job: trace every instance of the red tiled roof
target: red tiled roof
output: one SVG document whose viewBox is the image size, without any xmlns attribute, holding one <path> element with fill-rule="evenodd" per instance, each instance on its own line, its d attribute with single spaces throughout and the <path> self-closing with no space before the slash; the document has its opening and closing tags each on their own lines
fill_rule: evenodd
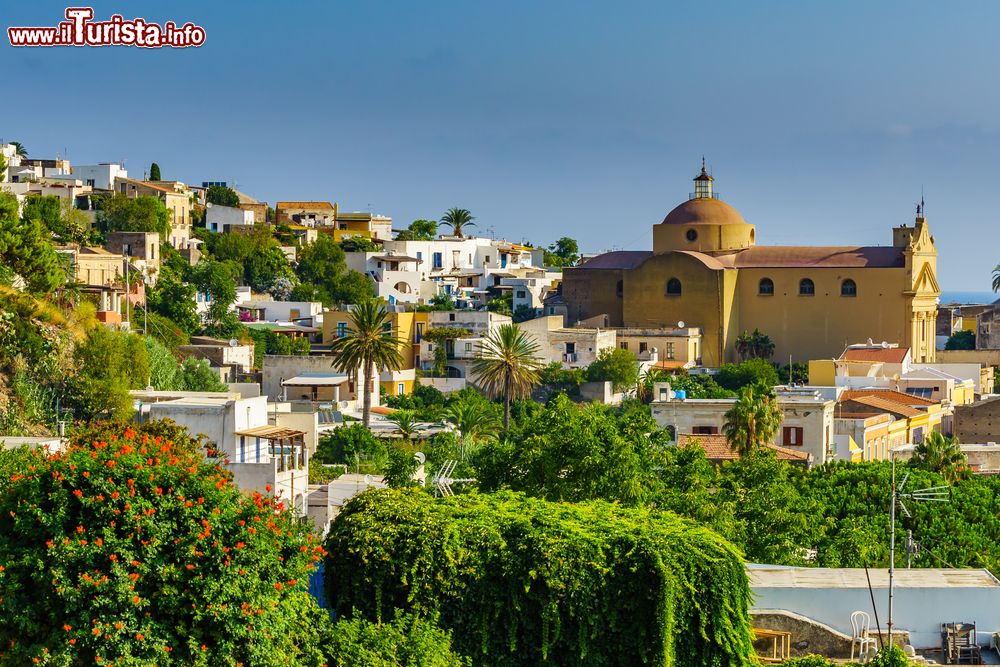
<svg viewBox="0 0 1000 667">
<path fill-rule="evenodd" d="M 629 269 L 637 267 L 654 254 L 650 251 L 613 251 L 596 256 L 587 260 L 576 267 L 571 268 L 604 269 Z"/>
<path fill-rule="evenodd" d="M 755 246 L 732 255 L 732 265 L 736 268 L 779 267 L 860 267 L 897 268 L 904 267 L 903 249 L 889 246 L 863 247 L 821 247 L 799 246 Z"/>
<path fill-rule="evenodd" d="M 911 349 L 904 347 L 886 348 L 876 347 L 871 348 L 847 348 L 841 356 L 841 359 L 849 361 L 875 362 L 894 363 L 902 363 Z"/>
<path fill-rule="evenodd" d="M 897 391 L 892 390 L 874 389 L 859 389 L 857 390 L 845 390 L 841 395 L 840 400 L 844 401 L 853 399 L 859 397 L 873 396 L 894 402 L 909 406 L 920 405 L 932 405 L 938 403 L 936 401 Z"/>
<path fill-rule="evenodd" d="M 678 446 L 686 446 L 698 443 L 705 452 L 706 457 L 710 460 L 735 460 L 739 458 L 739 454 L 731 448 L 725 436 L 719 435 L 686 434 L 680 433 L 678 437 Z M 796 462 L 806 461 L 810 458 L 807 453 L 790 448 L 769 444 L 768 447 L 775 451 L 778 459 Z"/>
<path fill-rule="evenodd" d="M 887 412 L 905 417 L 913 417 L 922 414 L 922 411 L 907 405 L 883 398 L 877 396 L 872 395 L 868 396 L 858 396 L 848 399 L 842 399 L 841 405 L 845 403 L 865 406 L 872 409 L 871 411 L 858 411 L 852 410 L 848 407 L 848 414 L 854 416 L 877 414 L 883 412 Z"/>
<path fill-rule="evenodd" d="M 275 204 L 275 209 L 315 209 L 332 210 L 333 208 L 332 204 L 327 201 L 280 201 Z"/>
</svg>

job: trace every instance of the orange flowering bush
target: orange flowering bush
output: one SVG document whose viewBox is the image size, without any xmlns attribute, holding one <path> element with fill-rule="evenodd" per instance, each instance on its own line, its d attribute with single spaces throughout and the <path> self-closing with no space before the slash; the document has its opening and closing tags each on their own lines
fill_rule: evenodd
<svg viewBox="0 0 1000 667">
<path fill-rule="evenodd" d="M 0 665 L 168 665 L 323 665 L 321 648 L 330 620 L 306 592 L 307 578 L 325 553 L 303 524 L 295 521 L 280 501 L 260 494 L 246 495 L 233 486 L 227 473 L 201 456 L 196 443 L 175 427 L 153 424 L 120 429 L 114 434 L 91 431 L 60 455 L 26 450 L 0 453 L 0 640 Z"/>
</svg>

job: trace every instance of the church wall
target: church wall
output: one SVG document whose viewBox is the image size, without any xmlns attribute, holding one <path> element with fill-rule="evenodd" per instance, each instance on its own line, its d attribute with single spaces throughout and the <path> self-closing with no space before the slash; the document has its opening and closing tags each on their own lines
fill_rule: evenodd
<svg viewBox="0 0 1000 667">
<path fill-rule="evenodd" d="M 568 268 L 563 271 L 562 293 L 568 309 L 566 320 L 571 325 L 579 321 L 600 315 L 608 315 L 608 326 L 615 327 L 623 326 L 623 298 L 618 294 L 617 283 L 623 278 L 623 269 L 600 269 Z"/>
<path fill-rule="evenodd" d="M 876 342 L 884 341 L 906 345 L 910 344 L 908 321 L 909 299 L 902 294 L 906 284 L 905 268 L 797 268 L 744 268 L 739 270 L 738 296 L 740 312 L 737 335 L 743 330 L 758 328 L 776 343 L 774 361 L 787 365 L 790 353 L 794 362 L 804 363 L 812 359 L 827 359 L 839 356 L 847 344 L 864 342 L 870 338 Z M 760 279 L 767 277 L 774 281 L 774 295 L 768 296 L 758 295 Z M 815 296 L 799 296 L 799 282 L 805 278 L 811 279 L 815 286 Z M 844 279 L 853 279 L 857 287 L 857 296 L 841 296 L 841 285 Z"/>
</svg>

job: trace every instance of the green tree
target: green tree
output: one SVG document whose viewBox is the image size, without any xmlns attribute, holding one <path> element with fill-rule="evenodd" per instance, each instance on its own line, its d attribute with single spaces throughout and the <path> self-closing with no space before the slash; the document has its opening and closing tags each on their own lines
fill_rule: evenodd
<svg viewBox="0 0 1000 667">
<path fill-rule="evenodd" d="M 50 241 L 50 234 L 41 222 L 34 220 L 22 220 L 18 215 L 18 203 L 14 196 L 5 192 L 0 192 L 0 265 L 4 265 L 23 278 L 30 291 L 50 294 L 65 283 L 66 277 L 62 264 Z"/>
<path fill-rule="evenodd" d="M 28 157 L 28 153 L 22 143 L 17 141 L 11 141 L 10 144 L 15 147 L 15 154 L 19 157 L 23 159 Z"/>
<path fill-rule="evenodd" d="M 418 463 L 414 455 L 406 449 L 394 447 L 389 447 L 388 458 L 383 471 L 383 481 L 391 488 L 411 487 L 416 483 L 413 477 L 418 468 Z"/>
<path fill-rule="evenodd" d="M 464 238 L 464 228 L 475 226 L 474 219 L 469 210 L 462 208 L 454 207 L 447 210 L 440 220 L 440 224 L 448 227 L 452 230 L 452 234 L 459 238 Z"/>
<path fill-rule="evenodd" d="M 161 173 L 159 165 L 155 162 L 153 162 L 150 167 L 149 174 L 149 181 L 161 181 Z"/>
<path fill-rule="evenodd" d="M 501 419 L 495 404 L 486 400 L 477 394 L 467 394 L 458 399 L 451 402 L 445 410 L 445 419 L 455 427 L 459 434 L 460 452 L 460 458 L 464 462 L 468 455 L 476 451 L 481 441 L 498 436 L 501 426 Z"/>
<path fill-rule="evenodd" d="M 974 332 L 969 330 L 960 330 L 950 335 L 946 342 L 945 347 L 946 350 L 972 350 L 976 349 L 976 336 Z"/>
<path fill-rule="evenodd" d="M 210 185 L 206 194 L 206 202 L 216 205 L 231 207 L 238 207 L 239 203 L 239 197 L 233 189 L 219 185 Z"/>
<path fill-rule="evenodd" d="M 321 637 L 330 633 L 329 617 L 306 592 L 309 575 L 324 553 L 307 528 L 278 501 L 258 493 L 246 494 L 232 484 L 228 472 L 206 461 L 189 437 L 176 438 L 178 429 L 156 423 L 124 428 L 100 437 L 78 439 L 66 452 L 50 455 L 37 451 L 4 458 L 0 526 L 0 600 L 4 621 L 0 626 L 5 665 L 86 664 L 297 665 L 315 667 L 325 662 Z"/>
<path fill-rule="evenodd" d="M 206 314 L 208 323 L 221 329 L 236 319 L 231 311 L 231 307 L 236 302 L 236 286 L 242 276 L 242 269 L 238 263 L 231 261 L 215 261 L 203 259 L 192 270 L 192 280 L 199 292 L 210 297 L 209 307 Z"/>
<path fill-rule="evenodd" d="M 969 474 L 967 457 L 961 449 L 958 438 L 946 436 L 938 432 L 931 432 L 916 446 L 912 461 L 914 465 L 940 474 L 950 485 Z"/>
<path fill-rule="evenodd" d="M 278 279 L 294 279 L 294 273 L 285 255 L 265 224 L 259 223 L 248 233 L 209 234 L 208 251 L 214 260 L 235 262 L 242 267 L 242 282 L 257 292 L 267 291 Z"/>
<path fill-rule="evenodd" d="M 626 392 L 635 388 L 638 382 L 639 368 L 635 357 L 627 350 L 618 347 L 601 350 L 597 359 L 587 367 L 587 380 L 594 382 L 611 381 L 614 392 Z"/>
<path fill-rule="evenodd" d="M 293 298 L 305 300 L 317 300 L 328 306 L 339 304 L 354 304 L 373 297 L 375 293 L 373 281 L 366 275 L 347 268 L 344 251 L 333 240 L 329 235 L 321 234 L 317 240 L 301 249 L 295 271 L 301 283 L 293 292 Z M 301 299 L 308 294 L 311 298 Z"/>
<path fill-rule="evenodd" d="M 373 435 L 370 430 L 359 423 L 345 425 L 334 429 L 320 439 L 314 458 L 319 462 L 328 463 L 345 464 L 353 467 L 356 471 L 360 471 L 361 463 L 370 463 L 376 466 L 380 466 L 385 462 L 388 452 L 385 443 Z"/>
<path fill-rule="evenodd" d="M 490 397 L 502 399 L 504 406 L 504 430 L 508 431 L 510 422 L 510 405 L 512 400 L 529 396 L 532 388 L 540 382 L 539 371 L 542 365 L 538 356 L 539 346 L 515 324 L 504 324 L 493 330 L 484 338 L 481 344 L 478 357 L 472 362 L 471 369 L 474 380 Z"/>
<path fill-rule="evenodd" d="M 430 621 L 413 614 L 398 616 L 390 622 L 374 623 L 359 617 L 341 619 L 336 622 L 329 640 L 324 643 L 324 649 L 329 658 L 330 667 L 463 667 L 470 664 L 467 660 L 455 654 L 451 647 L 450 634 L 440 629 Z"/>
<path fill-rule="evenodd" d="M 78 373 L 70 380 L 75 407 L 75 415 L 86 420 L 107 416 L 122 420 L 132 414 L 132 402 L 128 390 L 146 387 L 150 376 L 149 358 L 145 344 L 141 337 L 126 332 L 109 330 L 101 325 L 89 331 L 85 339 L 76 347 L 75 356 L 78 366 Z"/>
<path fill-rule="evenodd" d="M 212 370 L 207 361 L 191 358 L 187 358 L 180 364 L 179 373 L 183 390 L 188 391 L 216 392 L 228 390 L 228 386 L 222 382 L 217 372 Z"/>
<path fill-rule="evenodd" d="M 391 315 L 386 312 L 381 302 L 370 299 L 356 303 L 350 312 L 348 332 L 346 336 L 336 339 L 331 346 L 331 350 L 334 355 L 333 368 L 352 374 L 362 371 L 363 399 L 363 424 L 367 428 L 370 422 L 372 382 L 379 382 L 376 375 L 373 381 L 373 374 L 385 370 L 397 370 L 403 366 L 403 360 L 399 351 L 402 341 L 393 333 Z"/>
<path fill-rule="evenodd" d="M 775 349 L 775 345 L 769 337 L 756 328 L 751 332 L 745 331 L 737 336 L 735 344 L 736 350 L 741 360 L 745 360 L 757 358 L 765 359 L 769 359 L 773 356 Z"/>
<path fill-rule="evenodd" d="M 742 456 L 748 456 L 770 444 L 783 420 L 782 412 L 771 387 L 763 384 L 751 384 L 742 388 L 735 404 L 725 414 L 723 431 L 730 446 Z"/>
<path fill-rule="evenodd" d="M 419 427 L 417 418 L 414 412 L 410 410 L 398 409 L 390 415 L 386 417 L 386 421 L 395 425 L 396 432 L 398 432 L 405 442 L 409 443 L 413 436 L 419 432 Z"/>
<path fill-rule="evenodd" d="M 994 292 L 1000 292 L 1000 263 L 993 269 L 992 278 L 992 288 Z"/>
<path fill-rule="evenodd" d="M 60 197 L 53 195 L 29 195 L 26 200 L 22 213 L 22 218 L 29 221 L 34 220 L 42 223 L 47 228 L 54 233 L 60 228 Z"/>
<path fill-rule="evenodd" d="M 438 229 L 438 222 L 434 220 L 417 219 L 413 221 L 406 229 L 402 230 L 397 233 L 396 240 L 433 240 L 437 238 Z"/>
<path fill-rule="evenodd" d="M 96 216 L 96 225 L 101 232 L 132 231 L 155 232 L 159 234 L 161 239 L 166 239 L 170 236 L 171 218 L 170 213 L 159 199 L 152 196 L 139 196 L 132 199 L 121 193 L 117 193 L 112 196 L 102 198 Z"/>
<path fill-rule="evenodd" d="M 8 166 L 8 162 L 3 154 L 0 154 L 0 182 L 6 182 L 6 174 Z"/>
<path fill-rule="evenodd" d="M 195 300 L 197 289 L 194 285 L 185 283 L 171 271 L 162 271 L 156 284 L 147 291 L 147 307 L 156 313 L 167 319 L 183 332 L 189 334 L 195 333 L 200 325 L 200 319 L 197 313 Z M 155 327 L 158 323 L 154 320 L 150 327 Z"/>
<path fill-rule="evenodd" d="M 164 391 L 179 390 L 183 388 L 183 383 L 180 375 L 178 362 L 169 349 L 158 340 L 150 336 L 144 336 L 143 341 L 147 350 L 149 369 L 149 384 L 156 390 Z"/>
<path fill-rule="evenodd" d="M 366 237 L 354 237 L 345 239 L 338 244 L 345 253 L 352 252 L 376 252 L 380 250 L 380 246 L 370 239 Z"/>
<path fill-rule="evenodd" d="M 685 373 L 673 373 L 665 379 L 670 383 L 672 390 L 684 390 L 688 398 L 728 398 L 736 396 L 735 392 L 720 386 L 711 375 L 705 374 L 689 375 Z"/>
<path fill-rule="evenodd" d="M 716 382 L 722 387 L 732 391 L 736 391 L 750 384 L 763 384 L 770 387 L 778 384 L 778 373 L 774 365 L 764 359 L 752 358 L 737 364 L 724 364 L 719 370 L 715 377 Z"/>
<path fill-rule="evenodd" d="M 544 252 L 544 265 L 554 267 L 563 267 L 575 265 L 579 259 L 579 249 L 577 241 L 568 237 L 562 237 L 548 247 Z"/>
</svg>

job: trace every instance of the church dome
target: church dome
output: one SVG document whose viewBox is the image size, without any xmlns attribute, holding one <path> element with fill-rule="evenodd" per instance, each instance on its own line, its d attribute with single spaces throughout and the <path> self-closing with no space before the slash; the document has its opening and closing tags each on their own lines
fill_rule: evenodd
<svg viewBox="0 0 1000 667">
<path fill-rule="evenodd" d="M 722 200 L 704 197 L 691 199 L 679 205 L 669 212 L 661 224 L 674 225 L 728 225 L 732 224 L 743 225 L 748 224 L 736 209 Z"/>
</svg>

